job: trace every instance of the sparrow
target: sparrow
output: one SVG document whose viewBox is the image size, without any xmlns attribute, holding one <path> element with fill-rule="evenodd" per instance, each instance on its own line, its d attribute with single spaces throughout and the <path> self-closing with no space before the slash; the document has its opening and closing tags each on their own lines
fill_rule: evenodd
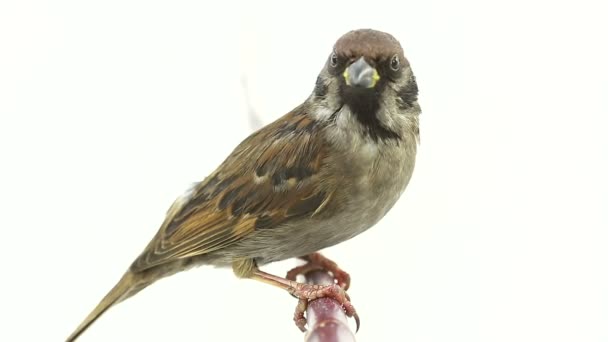
<svg viewBox="0 0 608 342">
<path fill-rule="evenodd" d="M 200 265 L 231 267 L 237 277 L 258 280 L 285 290 L 300 300 L 293 318 L 300 329 L 305 330 L 304 310 L 308 301 L 321 297 L 331 297 L 341 303 L 347 316 L 359 319 L 347 293 L 351 277 L 318 251 L 350 239 L 372 227 L 392 208 L 406 188 L 413 173 L 419 137 L 419 119 L 418 88 L 414 74 L 398 40 L 388 33 L 370 29 L 359 29 L 347 32 L 338 39 L 318 76 L 313 90 L 304 102 L 280 118 L 253 133 L 239 144 L 216 170 L 175 200 L 156 234 L 118 282 L 66 340 L 73 341 L 109 308 L 134 295 L 157 280 Z M 325 268 L 333 273 L 337 283 L 330 285 L 314 285 L 296 282 L 295 276 L 311 268 Z M 267 273 L 259 269 L 263 265 L 289 258 L 300 258 L 309 262 L 289 272 L 285 278 Z"/>
</svg>

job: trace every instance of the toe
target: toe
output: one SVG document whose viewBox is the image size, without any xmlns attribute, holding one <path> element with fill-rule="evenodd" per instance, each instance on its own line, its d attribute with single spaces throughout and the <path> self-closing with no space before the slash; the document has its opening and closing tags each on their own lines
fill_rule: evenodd
<svg viewBox="0 0 608 342">
<path fill-rule="evenodd" d="M 308 300 L 306 299 L 299 299 L 294 315 L 294 321 L 296 325 L 302 332 L 306 331 L 306 327 L 307 320 L 305 317 L 305 313 L 308 306 Z"/>
</svg>

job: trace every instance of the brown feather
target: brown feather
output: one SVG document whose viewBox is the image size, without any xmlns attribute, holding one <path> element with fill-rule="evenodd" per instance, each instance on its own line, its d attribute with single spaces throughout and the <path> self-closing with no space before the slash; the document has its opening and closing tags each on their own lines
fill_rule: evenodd
<svg viewBox="0 0 608 342">
<path fill-rule="evenodd" d="M 323 140 L 311 136 L 320 133 L 313 126 L 321 124 L 307 115 L 304 107 L 298 107 L 292 112 L 253 134 L 241 143 L 210 177 L 196 185 L 190 197 L 176 200 L 156 236 L 131 266 L 132 271 L 137 272 L 180 259 L 206 254 L 224 248 L 261 229 L 271 229 L 292 219 L 313 215 L 322 209 L 333 191 L 326 186 L 321 192 L 319 172 L 326 156 Z"/>
</svg>

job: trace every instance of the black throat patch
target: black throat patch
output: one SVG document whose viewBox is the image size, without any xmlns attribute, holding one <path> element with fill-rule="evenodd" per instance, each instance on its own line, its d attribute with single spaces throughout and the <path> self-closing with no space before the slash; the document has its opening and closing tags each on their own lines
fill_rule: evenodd
<svg viewBox="0 0 608 342">
<path fill-rule="evenodd" d="M 380 108 L 379 98 L 379 94 L 378 90 L 359 89 L 353 89 L 343 88 L 341 91 L 341 96 L 345 105 L 347 105 L 352 113 L 362 125 L 371 139 L 375 141 L 386 140 L 400 140 L 401 138 L 396 132 L 392 131 L 384 126 L 377 117 L 377 113 Z"/>
</svg>

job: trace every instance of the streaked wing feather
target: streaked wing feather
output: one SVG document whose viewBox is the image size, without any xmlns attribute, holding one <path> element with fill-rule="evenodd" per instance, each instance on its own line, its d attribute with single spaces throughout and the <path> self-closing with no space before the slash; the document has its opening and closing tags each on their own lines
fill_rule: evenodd
<svg viewBox="0 0 608 342">
<path fill-rule="evenodd" d="M 190 196 L 176 200 L 169 210 L 165 220 L 155 237 L 131 266 L 133 271 L 140 271 L 179 259 L 206 254 L 229 246 L 260 229 L 271 229 L 291 219 L 314 215 L 322 210 L 334 191 L 326 184 L 320 189 L 320 173 L 326 154 L 322 140 L 312 136 L 319 133 L 319 123 L 307 116 L 303 108 L 297 108 L 292 113 L 288 114 L 245 139 L 231 154 L 214 173 L 195 186 Z"/>
</svg>

